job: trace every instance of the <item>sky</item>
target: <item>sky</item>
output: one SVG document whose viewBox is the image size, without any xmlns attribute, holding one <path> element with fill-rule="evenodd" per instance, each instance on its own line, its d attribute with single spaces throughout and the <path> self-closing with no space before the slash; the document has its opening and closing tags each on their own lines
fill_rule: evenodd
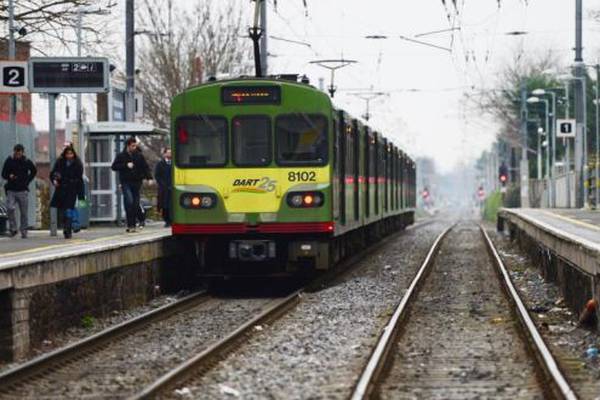
<svg viewBox="0 0 600 400">
<path fill-rule="evenodd" d="M 575 32 L 575 0 L 501 0 L 499 5 L 498 0 L 457 0 L 458 14 L 451 0 L 446 0 L 447 8 L 441 0 L 276 0 L 268 0 L 269 74 L 292 73 L 306 74 L 317 87 L 321 77 L 329 84 L 329 72 L 309 62 L 322 59 L 350 59 L 358 62 L 337 72 L 335 104 L 356 116 L 364 115 L 366 104 L 352 92 L 377 91 L 385 94 L 371 102 L 371 124 L 412 155 L 433 157 L 440 172 L 447 172 L 460 165 L 471 162 L 492 145 L 499 126 L 489 117 L 475 114 L 464 106 L 463 95 L 473 90 L 488 90 L 498 86 L 498 74 L 515 53 L 537 54 L 552 50 L 565 68 L 572 63 Z M 584 0 L 584 59 L 591 64 L 599 59 L 600 24 L 590 17 L 591 10 L 600 10 L 600 0 Z M 35 119 L 38 129 L 47 128 L 46 101 L 35 101 Z M 251 23 L 253 4 L 250 0 L 235 0 L 246 16 L 246 25 Z M 424 41 L 450 50 L 444 50 L 403 40 L 401 36 Z M 117 47 L 125 58 L 118 23 L 116 29 Z M 180 7 L 190 7 L 196 2 L 189 0 L 175 0 Z M 123 20 L 120 29 L 125 30 L 122 6 L 114 20 Z M 422 33 L 450 29 L 454 31 L 415 37 Z M 388 39 L 372 40 L 364 38 L 369 35 L 385 35 Z M 512 31 L 525 31 L 528 35 L 518 36 L 505 35 Z M 294 40 L 305 44 L 289 43 Z M 59 109 L 58 118 L 64 117 Z M 225 0 L 214 0 L 216 4 Z"/>
<path fill-rule="evenodd" d="M 465 161 L 473 160 L 491 145 L 498 130 L 494 120 L 474 114 L 464 107 L 463 94 L 472 90 L 492 89 L 499 84 L 497 74 L 516 52 L 539 53 L 553 50 L 565 68 L 572 62 L 575 37 L 575 0 L 502 0 L 499 8 L 497 0 L 457 0 L 458 16 L 451 1 L 447 0 L 447 10 L 441 0 L 369 0 L 307 0 L 307 10 L 303 7 L 302 0 L 279 0 L 276 9 L 270 7 L 269 35 L 310 44 L 311 48 L 278 40 L 270 40 L 270 72 L 305 72 L 315 84 L 322 77 L 329 83 L 327 71 L 311 64 L 310 60 L 340 58 L 358 60 L 357 64 L 340 69 L 335 81 L 339 89 L 334 101 L 355 115 L 365 114 L 365 102 L 351 94 L 349 89 L 371 90 L 387 93 L 371 103 L 371 125 L 385 133 L 412 154 L 433 157 L 440 171 L 448 171 Z M 584 0 L 584 57 L 588 63 L 596 62 L 599 52 L 596 43 L 600 43 L 600 25 L 589 16 L 590 10 L 600 10 L 600 0 Z M 442 47 L 451 48 L 451 52 L 399 39 L 453 27 L 461 30 L 423 36 L 416 38 Z M 369 35 L 385 35 L 389 39 L 381 40 L 364 39 Z M 526 31 L 528 35 L 518 36 L 505 35 L 512 31 Z"/>
</svg>

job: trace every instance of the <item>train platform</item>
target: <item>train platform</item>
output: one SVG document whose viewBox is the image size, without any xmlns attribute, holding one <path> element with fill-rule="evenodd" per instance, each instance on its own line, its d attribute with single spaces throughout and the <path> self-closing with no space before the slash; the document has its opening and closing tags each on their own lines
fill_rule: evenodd
<svg viewBox="0 0 600 400">
<path fill-rule="evenodd" d="M 548 280 L 557 284 L 564 298 L 574 311 L 580 311 L 587 300 L 600 297 L 600 212 L 596 211 L 576 209 L 504 209 L 500 210 L 498 215 L 499 221 L 498 227 L 504 229 L 504 225 L 508 225 L 510 236 L 523 251 L 528 253 L 532 260 L 539 266 L 541 274 Z"/>
<path fill-rule="evenodd" d="M 182 253 L 177 247 L 177 242 L 171 238 L 171 230 L 157 223 L 148 225 L 141 231 L 134 233 L 126 233 L 124 228 L 110 227 L 94 227 L 80 232 L 69 240 L 65 240 L 59 230 L 58 236 L 52 237 L 48 231 L 31 231 L 27 239 L 4 237 L 0 237 L 0 359 L 17 359 L 26 355 L 30 349 L 31 344 L 42 339 L 46 332 L 62 329 L 77 323 L 84 315 L 103 315 L 111 310 L 125 309 L 134 305 L 142 304 L 157 294 L 155 288 L 162 288 L 181 264 L 177 259 Z"/>
<path fill-rule="evenodd" d="M 73 235 L 72 239 L 67 240 L 63 238 L 62 232 L 60 229 L 57 236 L 50 236 L 49 231 L 35 230 L 29 231 L 27 239 L 22 239 L 19 234 L 12 238 L 5 236 L 0 236 L 0 271 L 34 262 L 55 259 L 63 259 L 77 255 L 133 244 L 141 241 L 159 239 L 171 235 L 170 229 L 164 228 L 162 223 L 150 223 L 143 230 L 139 230 L 135 233 L 126 233 L 124 228 L 111 226 L 93 227 L 89 229 L 85 229 Z"/>
</svg>

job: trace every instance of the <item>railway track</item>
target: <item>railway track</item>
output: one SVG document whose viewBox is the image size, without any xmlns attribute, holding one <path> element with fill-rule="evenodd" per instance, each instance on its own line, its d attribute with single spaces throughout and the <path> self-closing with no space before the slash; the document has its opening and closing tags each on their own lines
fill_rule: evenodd
<svg viewBox="0 0 600 400">
<path fill-rule="evenodd" d="M 227 332 L 236 328 L 243 321 L 273 303 L 278 303 L 281 299 L 222 299 L 213 297 L 204 292 L 199 292 L 115 326 L 68 346 L 34 359 L 0 375 L 0 399 L 45 398 L 124 397 L 135 392 L 139 386 L 152 381 L 160 374 L 160 369 L 168 370 L 185 356 L 174 355 L 177 351 L 184 353 L 202 348 Z M 190 321 L 197 320 L 200 324 L 204 319 L 207 326 L 202 332 L 197 332 L 197 337 L 191 334 L 184 336 L 182 343 L 169 342 L 169 335 L 190 327 Z M 218 315 L 228 314 L 227 318 Z"/>
<path fill-rule="evenodd" d="M 483 228 L 476 229 L 475 224 L 460 224 L 443 232 L 436 240 L 410 286 L 380 335 L 378 342 L 364 368 L 351 396 L 353 400 L 369 398 L 449 398 L 482 397 L 553 398 L 576 399 L 576 394 L 565 378 L 536 328 L 512 283 L 509 275 L 492 242 Z"/>
<path fill-rule="evenodd" d="M 339 271 L 350 272 L 352 266 L 394 239 L 400 232 L 364 250 L 342 263 L 332 272 L 283 298 L 273 299 L 262 299 L 252 312 L 238 312 L 237 322 L 224 326 L 217 326 L 207 337 L 203 344 L 192 348 L 176 362 L 171 359 L 168 368 L 163 365 L 155 366 L 156 360 L 136 361 L 137 353 L 150 351 L 143 347 L 136 352 L 126 341 L 136 340 L 140 343 L 157 341 L 152 331 L 169 328 L 173 331 L 179 322 L 169 320 L 179 318 L 185 314 L 192 314 L 203 308 L 212 310 L 206 315 L 207 324 L 218 313 L 228 313 L 227 307 L 232 301 L 214 298 L 204 292 L 194 294 L 106 330 L 80 341 L 37 358 L 13 369 L 0 374 L 0 398 L 71 398 L 90 397 L 133 398 L 154 398 L 192 374 L 210 367 L 242 341 L 251 335 L 255 327 L 268 324 L 283 315 L 297 304 L 305 290 L 311 291 L 339 277 Z M 144 362 L 150 365 L 137 371 L 130 371 L 132 364 L 136 366 Z M 432 221 L 427 221 L 411 226 L 412 230 L 427 225 Z M 169 347 L 161 345 L 160 351 L 168 353 Z M 186 326 L 181 324 L 178 329 L 184 330 Z M 140 379 L 136 374 L 144 374 Z M 149 373 L 148 369 L 156 370 Z"/>
<path fill-rule="evenodd" d="M 378 243 L 371 246 L 342 262 L 339 267 L 335 270 L 278 302 L 253 319 L 244 324 L 226 337 L 203 351 L 195 355 L 167 373 L 128 399 L 137 400 L 167 397 L 173 397 L 173 389 L 200 378 L 203 373 L 216 365 L 219 361 L 224 359 L 239 346 L 249 339 L 256 328 L 262 329 L 262 326 L 271 324 L 300 302 L 303 292 L 313 290 L 340 277 L 339 272 L 340 268 L 344 273 L 350 273 L 353 266 L 366 257 L 374 253 L 403 232 L 399 232 L 384 239 Z M 412 226 L 408 228 L 413 230 L 431 224 L 430 220 Z"/>
</svg>

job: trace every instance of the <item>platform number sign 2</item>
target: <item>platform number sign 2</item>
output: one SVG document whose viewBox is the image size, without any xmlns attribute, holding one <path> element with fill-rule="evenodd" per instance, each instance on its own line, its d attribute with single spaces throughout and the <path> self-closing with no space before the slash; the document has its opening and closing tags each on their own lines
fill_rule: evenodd
<svg viewBox="0 0 600 400">
<path fill-rule="evenodd" d="M 0 62 L 1 81 L 0 92 L 5 93 L 24 93 L 28 92 L 27 72 L 27 62 L 9 61 L 11 62 Z"/>
</svg>

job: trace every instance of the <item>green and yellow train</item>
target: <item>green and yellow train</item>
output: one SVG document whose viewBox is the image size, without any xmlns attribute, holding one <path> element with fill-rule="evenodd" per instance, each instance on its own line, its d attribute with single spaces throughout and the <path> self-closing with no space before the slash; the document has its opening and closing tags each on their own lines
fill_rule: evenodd
<svg viewBox="0 0 600 400">
<path fill-rule="evenodd" d="M 383 136 L 334 106 L 326 94 L 307 84 L 285 79 L 242 78 L 234 80 L 211 82 L 189 89 L 175 97 L 172 104 L 173 188 L 173 235 L 186 238 L 197 257 L 201 275 L 208 276 L 257 275 L 291 275 L 324 269 L 369 243 L 413 223 L 416 197 L 415 182 L 415 162 Z"/>
</svg>

